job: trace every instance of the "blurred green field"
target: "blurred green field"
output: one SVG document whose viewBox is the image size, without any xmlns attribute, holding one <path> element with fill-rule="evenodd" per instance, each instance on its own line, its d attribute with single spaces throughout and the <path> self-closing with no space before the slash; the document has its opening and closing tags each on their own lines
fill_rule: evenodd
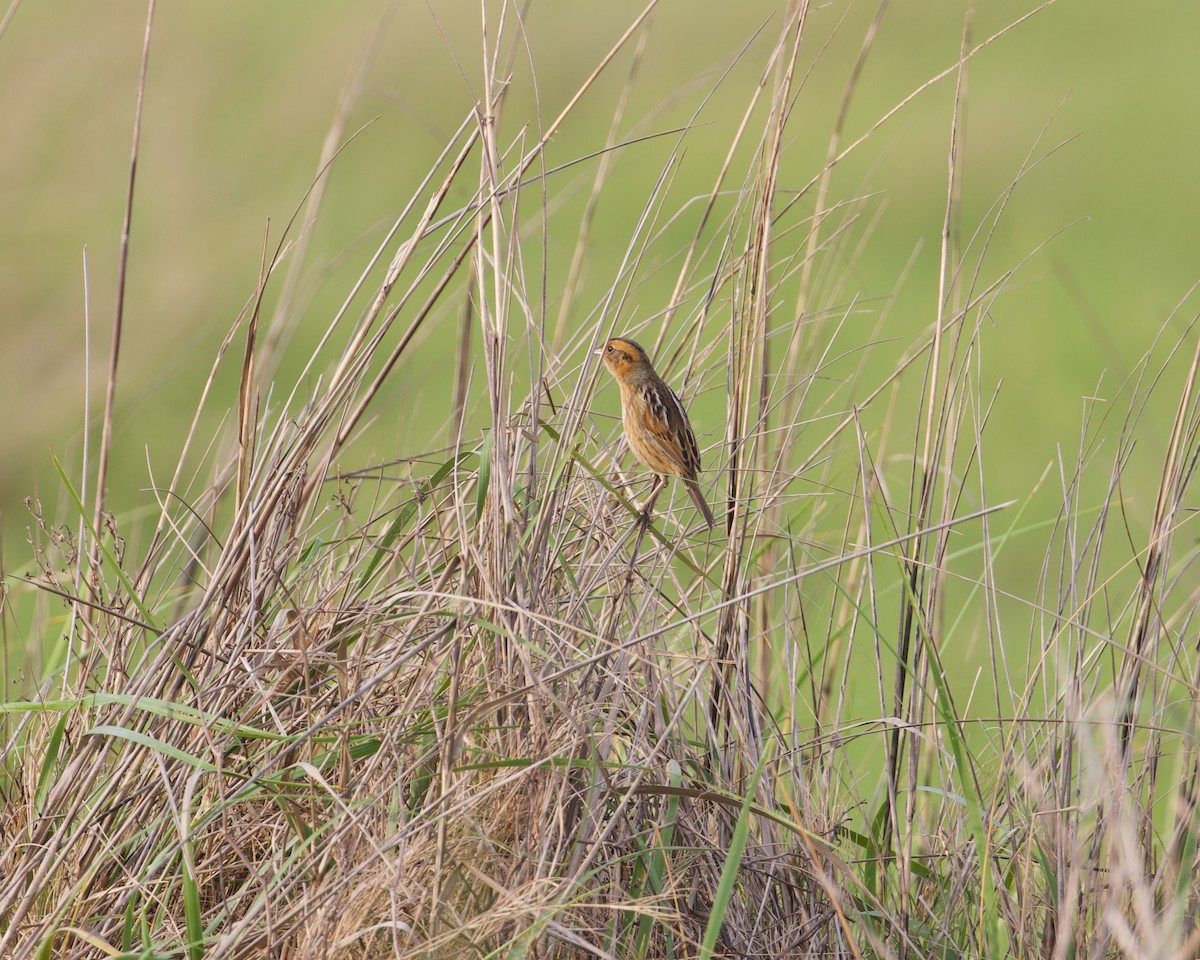
<svg viewBox="0 0 1200 960">
<path fill-rule="evenodd" d="M 307 318 L 275 378 L 286 389 L 369 254 L 476 97 L 479 6 L 457 0 L 429 8 L 417 3 L 340 5 L 263 2 L 159 5 L 155 22 L 136 199 L 108 505 L 123 516 L 153 502 L 144 489 L 169 475 L 218 345 L 253 292 L 265 235 L 271 248 L 308 187 L 345 79 L 378 42 L 365 90 L 348 126 L 364 128 L 336 161 L 299 292 Z M 1020 264 L 1018 275 L 989 311 L 994 329 L 983 345 L 983 377 L 1003 384 L 988 429 L 992 499 L 1026 496 L 1063 445 L 1073 459 L 1087 397 L 1112 398 L 1195 280 L 1197 130 L 1191 118 L 1195 67 L 1188 45 L 1200 23 L 1200 10 L 1191 4 L 1143 5 L 1060 0 L 977 56 L 969 73 L 961 226 L 967 238 L 1030 155 L 1046 158 L 1024 178 L 995 229 L 981 272 L 985 283 Z M 25 496 L 40 497 L 49 520 L 69 517 L 47 447 L 76 475 L 80 471 L 85 390 L 84 250 L 87 254 L 91 323 L 91 411 L 99 418 L 113 313 L 116 262 L 144 8 L 62 2 L 19 7 L 0 40 L 0 102 L 6 135 L 0 163 L 0 347 L 3 356 L 0 502 L 6 567 L 27 563 Z M 843 331 L 842 348 L 861 347 L 894 292 L 872 361 L 884 371 L 934 316 L 953 78 L 918 96 L 833 174 L 834 196 L 873 195 L 862 208 L 874 220 L 846 272 L 827 281 L 855 312 Z M 754 31 L 779 16 L 777 2 L 664 3 L 655 14 L 621 133 L 628 138 L 672 129 L 688 121 L 709 94 L 669 195 L 680 207 L 712 183 L 766 48 Z M 602 5 L 534 4 L 528 14 L 528 61 L 516 63 L 506 129 L 549 122 L 641 5 L 614 1 Z M 961 0 L 891 4 L 859 85 L 845 128 L 848 141 L 957 56 L 966 7 Z M 795 129 L 812 132 L 811 142 L 791 144 L 781 181 L 801 187 L 819 171 L 832 121 L 875 4 L 837 2 L 812 10 Z M 444 316 L 393 380 L 360 452 L 364 463 L 409 455 L 445 441 L 457 316 Z M 581 302 L 593 308 L 613 281 L 639 213 L 674 141 L 662 138 L 621 150 L 597 221 Z M 564 164 L 601 148 L 632 54 L 627 50 L 551 145 Z M 546 180 L 552 206 L 582 211 L 594 168 L 592 159 Z M 669 295 L 670 270 L 639 275 L 628 322 L 660 311 Z M 200 436 L 215 434 L 235 397 L 236 360 L 223 368 Z M 1029 2 L 991 2 L 974 13 L 976 42 L 1033 7 Z M 1005 551 L 1017 592 L 1035 568 L 1045 544 L 1034 537 Z M 704 445 L 720 437 L 721 397 L 709 390 L 693 414 Z M 550 326 L 570 251 L 547 238 Z M 1159 451 L 1149 430 L 1132 474 L 1154 481 Z M 656 242 L 664 263 L 694 227 L 683 218 Z M 1168 390 L 1145 423 L 1168 429 L 1172 399 Z M 1180 330 L 1195 306 L 1188 301 L 1171 323 Z M 1127 489 L 1134 518 L 1150 509 Z M 1045 515 L 1060 505 L 1052 489 Z"/>
</svg>

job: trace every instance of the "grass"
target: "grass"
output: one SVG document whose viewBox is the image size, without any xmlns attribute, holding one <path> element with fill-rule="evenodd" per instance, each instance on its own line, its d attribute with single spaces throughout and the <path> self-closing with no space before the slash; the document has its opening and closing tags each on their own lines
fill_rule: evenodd
<svg viewBox="0 0 1200 960">
<path fill-rule="evenodd" d="M 1016 501 L 990 493 L 987 429 L 997 390 L 984 376 L 989 310 L 1021 268 L 988 265 L 988 239 L 1029 172 L 1056 148 L 1039 143 L 981 223 L 961 222 L 961 125 L 973 52 L 1004 38 L 963 36 L 963 54 L 851 140 L 837 116 L 823 161 L 796 189 L 780 185 L 803 85 L 806 4 L 778 22 L 707 194 L 677 205 L 671 193 L 693 126 L 655 133 L 671 146 L 654 188 L 640 201 L 612 192 L 612 158 L 630 146 L 620 105 L 578 219 L 558 210 L 548 144 L 601 77 L 624 65 L 626 94 L 635 88 L 644 21 L 636 19 L 557 118 L 508 118 L 506 99 L 524 51 L 517 9 L 485 6 L 482 93 L 355 282 L 295 381 L 272 378 L 303 313 L 290 305 L 324 201 L 320 176 L 286 235 L 266 252 L 258 290 L 222 345 L 173 477 L 152 479 L 153 508 L 125 519 L 104 510 L 104 463 L 113 428 L 111 399 L 101 420 L 98 471 L 58 469 L 73 515 L 50 522 L 34 503 L 34 563 L 5 581 L 5 663 L 33 665 L 38 679 L 4 705 L 0 955 L 15 957 L 1197 957 L 1197 602 L 1188 493 L 1198 421 L 1195 331 L 1168 325 L 1135 376 L 1087 420 L 1077 452 Z M 872 229 L 868 197 L 833 193 L 833 169 L 930 87 L 954 84 L 936 301 L 925 333 L 884 362 L 891 303 L 863 305 L 848 279 Z M 708 491 L 721 523 L 709 536 L 677 489 L 647 529 L 636 522 L 642 475 L 629 467 L 594 349 L 610 331 L 636 335 L 692 407 L 725 415 L 700 419 Z M 442 446 L 370 460 L 363 437 L 389 386 L 409 375 L 414 345 L 432 324 L 457 328 Z M 599 301 L 579 301 L 597 210 L 641 203 L 619 272 Z M 1043 537 L 1045 558 L 1030 596 L 1011 595 L 996 570 L 1016 537 Z M 1143 517 L 1126 487 L 1141 436 L 1163 447 L 1160 483 Z M 641 276 L 671 272 L 674 295 L 651 316 L 633 322 Z M 1179 396 L 1173 425 L 1144 422 L 1148 397 L 1167 390 Z M 354 83 L 333 124 L 322 172 L 348 137 Z M 1051 487 L 1062 508 L 1049 527 L 1026 518 Z M 212 438 L 197 427 L 209 403 L 233 412 Z M 116 325 L 107 397 L 119 388 L 120 324 Z M 550 253 L 574 242 L 559 277 Z M 220 392 L 227 367 L 238 371 L 236 392 Z"/>
</svg>

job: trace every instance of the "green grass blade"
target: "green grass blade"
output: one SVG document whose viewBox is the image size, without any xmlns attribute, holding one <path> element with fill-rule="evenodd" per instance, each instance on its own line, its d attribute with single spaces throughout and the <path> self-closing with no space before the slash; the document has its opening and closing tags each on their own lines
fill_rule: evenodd
<svg viewBox="0 0 1200 960">
<path fill-rule="evenodd" d="M 727 909 L 737 881 L 738 872 L 749 836 L 753 798 L 765 767 L 765 756 L 760 758 L 749 786 L 745 794 L 714 898 L 710 915 L 707 922 L 698 960 L 711 960 Z"/>
<path fill-rule="evenodd" d="M 124 740 L 142 746 L 178 760 L 200 770 L 208 772 L 216 772 L 216 767 L 207 761 L 191 755 L 169 744 L 141 732 L 110 725 L 100 725 L 87 731 L 87 736 L 107 736 Z"/>
</svg>

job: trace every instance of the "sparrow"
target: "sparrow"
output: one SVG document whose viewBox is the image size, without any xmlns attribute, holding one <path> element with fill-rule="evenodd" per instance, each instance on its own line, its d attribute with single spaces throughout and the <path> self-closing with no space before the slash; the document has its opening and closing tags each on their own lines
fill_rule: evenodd
<svg viewBox="0 0 1200 960">
<path fill-rule="evenodd" d="M 685 409 L 679 397 L 655 371 L 644 349 L 635 341 L 622 337 L 609 339 L 602 350 L 604 363 L 617 382 L 620 392 L 624 433 L 634 456 L 656 476 L 656 483 L 646 502 L 643 515 L 648 519 L 651 506 L 672 475 L 681 479 L 689 495 L 711 530 L 716 523 L 697 482 L 700 460 L 698 446 Z"/>
</svg>

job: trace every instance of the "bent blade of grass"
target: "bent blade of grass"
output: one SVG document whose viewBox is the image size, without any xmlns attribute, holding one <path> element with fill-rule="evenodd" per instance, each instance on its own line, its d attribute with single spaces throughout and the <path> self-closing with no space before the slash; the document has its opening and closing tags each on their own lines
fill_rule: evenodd
<svg viewBox="0 0 1200 960">
<path fill-rule="evenodd" d="M 99 725 L 88 730 L 85 736 L 108 737 L 127 741 L 180 761 L 205 772 L 214 773 L 218 772 L 218 768 L 209 762 L 188 753 L 168 743 L 141 732 L 111 725 Z"/>
<path fill-rule="evenodd" d="M 289 735 L 249 725 L 197 709 L 181 702 L 128 694 L 97 693 L 77 698 L 42 701 L 22 701 L 0 702 L 0 715 L 12 713 L 43 713 L 60 712 L 67 716 L 72 710 L 87 707 L 121 706 L 139 710 L 170 720 L 177 720 L 231 737 L 277 741 L 281 742 L 289 739 Z"/>
</svg>

